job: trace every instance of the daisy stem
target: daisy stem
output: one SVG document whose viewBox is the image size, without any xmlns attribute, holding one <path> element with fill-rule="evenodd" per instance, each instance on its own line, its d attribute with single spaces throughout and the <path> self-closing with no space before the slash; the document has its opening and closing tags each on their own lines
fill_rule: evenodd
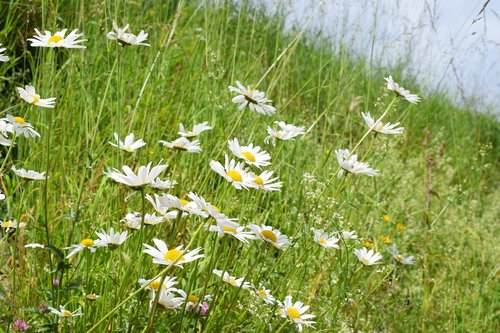
<svg viewBox="0 0 500 333">
<path fill-rule="evenodd" d="M 162 287 L 167 275 L 167 271 L 165 271 L 162 275 L 160 280 L 160 284 L 159 285 L 158 290 L 155 294 L 155 296 L 153 302 L 153 306 L 150 314 L 149 317 L 147 326 L 143 329 L 142 333 L 148 332 L 151 330 L 154 320 L 159 298 L 162 291 Z"/>
<path fill-rule="evenodd" d="M 94 332 L 105 320 L 114 314 L 114 313 L 131 299 L 139 294 L 143 290 L 149 286 L 153 281 L 160 277 L 167 272 L 170 268 L 174 266 L 177 261 L 181 259 L 181 255 L 169 265 L 159 273 L 155 276 L 148 282 L 143 284 L 140 288 L 135 291 L 118 304 L 98 321 L 95 325 L 90 328 L 87 332 L 88 333 Z M 204 224 L 200 224 L 200 225 L 193 235 L 190 241 L 186 247 L 186 251 L 191 247 L 202 228 Z"/>
<path fill-rule="evenodd" d="M 216 259 L 219 257 L 219 246 L 220 240 L 216 234 L 215 239 L 215 243 L 214 247 L 212 251 L 212 255 L 209 262 L 208 268 L 207 272 L 213 272 L 215 265 L 217 261 Z M 207 290 L 210 279 L 206 279 L 205 282 L 202 293 L 202 295 L 206 295 Z M 199 317 L 197 317 L 196 320 L 194 327 L 196 327 Z"/>
<path fill-rule="evenodd" d="M 286 326 L 288 322 L 288 321 L 285 320 L 284 322 L 278 329 L 275 333 L 278 333 L 282 331 Z"/>
<path fill-rule="evenodd" d="M 4 159 L 0 168 L 0 175 L 3 175 L 4 168 L 9 157 L 13 147 L 15 143 L 16 135 L 16 133 L 15 132 L 13 138 L 6 155 Z"/>
<path fill-rule="evenodd" d="M 137 253 L 139 253 L 140 250 L 142 245 L 144 233 L 145 209 L 145 196 L 144 189 L 143 186 L 140 190 L 141 198 L 141 225 L 139 239 L 138 246 L 136 252 Z"/>
<path fill-rule="evenodd" d="M 349 315 L 358 307 L 376 291 L 389 275 L 391 275 L 394 270 L 396 266 L 394 264 L 391 269 L 388 272 L 380 281 L 369 293 L 353 306 L 351 307 L 347 313 L 347 316 L 351 316 Z"/>
</svg>

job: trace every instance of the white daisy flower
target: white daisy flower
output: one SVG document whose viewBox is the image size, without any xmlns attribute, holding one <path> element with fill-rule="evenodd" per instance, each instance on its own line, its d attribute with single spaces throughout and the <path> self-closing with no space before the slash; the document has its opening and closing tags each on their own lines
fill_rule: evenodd
<svg viewBox="0 0 500 333">
<path fill-rule="evenodd" d="M 139 139 L 135 141 L 135 137 L 133 133 L 130 133 L 130 134 L 126 136 L 124 141 L 121 141 L 117 133 L 114 133 L 114 136 L 116 143 L 110 142 L 109 143 L 114 147 L 124 150 L 128 152 L 134 152 L 140 148 L 146 145 L 146 141 L 145 143 L 142 139 Z"/>
<path fill-rule="evenodd" d="M 244 281 L 244 278 L 236 278 L 232 276 L 226 271 L 224 271 L 215 269 L 214 268 L 213 273 L 218 276 L 225 282 L 233 286 L 240 288 L 240 287 L 244 289 L 249 289 L 253 287 L 251 283 Z"/>
<path fill-rule="evenodd" d="M 269 135 L 263 140 L 267 145 L 271 141 L 274 147 L 275 143 L 276 145 L 276 140 L 280 140 L 285 141 L 290 140 L 294 140 L 294 138 L 300 135 L 304 135 L 306 133 L 304 127 L 299 127 L 289 124 L 284 123 L 286 122 L 280 121 L 276 121 L 275 124 L 277 124 L 280 128 L 278 131 L 269 126 L 267 129 Z"/>
<path fill-rule="evenodd" d="M 145 288 L 150 291 L 150 296 L 151 300 L 149 306 L 149 311 L 151 311 L 153 303 L 156 297 L 156 293 L 160 292 L 158 303 L 167 308 L 177 308 L 184 303 L 185 298 L 180 297 L 174 293 L 179 293 L 180 289 L 174 288 L 174 286 L 179 283 L 176 281 L 176 277 L 170 277 L 166 276 L 162 284 L 162 277 L 152 280 L 139 279 L 138 283 L 142 286 L 148 284 Z"/>
<path fill-rule="evenodd" d="M 13 142 L 8 138 L 9 134 L 15 133 L 14 132 L 14 126 L 10 123 L 2 119 L 0 119 L 0 145 L 6 146 L 10 146 Z"/>
<path fill-rule="evenodd" d="M 271 178 L 273 174 L 273 171 L 264 171 L 259 175 L 253 175 L 253 179 L 250 187 L 262 189 L 266 191 L 280 191 L 282 186 L 282 182 L 277 182 L 277 181 L 279 177 L 277 177 Z"/>
<path fill-rule="evenodd" d="M 97 232 L 96 233 L 99 238 L 99 239 L 95 241 L 95 246 L 103 246 L 107 247 L 111 249 L 116 249 L 119 245 L 123 244 L 125 240 L 126 240 L 128 235 L 128 231 L 121 232 L 115 232 L 113 228 L 111 228 L 108 234 L 103 229 L 101 233 Z"/>
<path fill-rule="evenodd" d="M 140 45 L 145 46 L 151 46 L 143 41 L 147 40 L 148 34 L 141 30 L 137 36 L 131 33 L 124 32 L 129 28 L 128 24 L 122 29 L 118 27 L 115 21 L 113 21 L 113 29 L 116 31 L 109 32 L 106 37 L 111 40 L 117 40 L 121 45 L 128 46 L 128 45 L 132 46 L 136 46 Z"/>
<path fill-rule="evenodd" d="M 232 86 L 228 86 L 229 90 L 238 94 L 237 96 L 232 99 L 232 102 L 239 104 L 238 111 L 242 111 L 244 109 L 248 106 L 250 111 L 259 113 L 264 115 L 271 116 L 276 112 L 276 108 L 268 104 L 273 102 L 265 97 L 265 93 L 260 91 L 256 89 L 251 89 L 250 85 L 246 88 L 238 81 L 236 81 L 238 88 Z"/>
<path fill-rule="evenodd" d="M 88 239 L 83 239 L 79 244 L 75 244 L 68 247 L 62 248 L 65 249 L 72 249 L 72 250 L 66 257 L 67 260 L 79 252 L 85 249 L 91 250 L 89 251 L 93 254 L 96 250 L 98 245 L 96 244 L 94 240 L 90 239 L 86 238 Z"/>
<path fill-rule="evenodd" d="M 202 212 L 202 214 L 197 214 L 205 218 L 211 217 L 216 220 L 227 220 L 232 221 L 237 219 L 229 218 L 221 213 L 219 208 L 207 201 L 202 197 L 193 192 L 189 192 L 188 196 L 196 206 L 198 210 Z"/>
<path fill-rule="evenodd" d="M 161 291 L 160 289 L 160 294 L 158 300 L 158 304 L 162 305 L 164 308 L 169 309 L 177 309 L 181 307 L 184 303 L 186 298 L 182 295 L 185 294 L 182 290 L 178 289 L 176 289 L 172 291 L 166 291 L 162 289 Z M 182 292 L 183 294 L 179 293 Z"/>
<path fill-rule="evenodd" d="M 207 302 L 212 300 L 212 295 L 205 295 L 200 301 L 200 297 L 197 296 L 192 294 L 187 295 L 184 291 L 180 290 L 178 290 L 179 294 L 181 294 L 184 298 L 186 305 L 185 307 L 186 311 L 192 311 L 197 309 L 198 308 L 203 306 L 204 305 L 200 302 Z"/>
<path fill-rule="evenodd" d="M 42 99 L 39 94 L 37 94 L 34 87 L 26 84 L 25 88 L 18 87 L 16 88 L 18 91 L 21 98 L 27 102 L 34 105 L 47 108 L 54 108 L 55 106 L 55 102 L 56 98 L 52 98 Z"/>
<path fill-rule="evenodd" d="M 261 148 L 258 146 L 253 147 L 253 143 L 246 146 L 240 146 L 239 142 L 238 142 L 237 138 L 232 139 L 234 140 L 229 140 L 228 143 L 230 151 L 237 157 L 244 160 L 247 164 L 255 166 L 259 168 L 263 166 L 271 165 L 270 161 L 271 157 L 266 151 L 261 151 Z"/>
<path fill-rule="evenodd" d="M 202 254 L 198 254 L 203 248 L 197 248 L 189 252 L 183 253 L 182 248 L 182 244 L 174 249 L 169 250 L 165 242 L 156 238 L 153 238 L 153 242 L 154 242 L 157 248 L 147 244 L 143 244 L 147 249 L 142 252 L 152 255 L 154 264 L 167 265 L 167 266 L 175 262 L 175 266 L 182 267 L 182 265 L 186 263 L 191 262 L 205 256 Z"/>
<path fill-rule="evenodd" d="M 128 213 L 120 222 L 124 223 L 127 228 L 139 230 L 141 228 L 142 218 L 142 214 L 138 212 Z M 156 213 L 150 214 L 146 213 L 144 217 L 144 225 L 155 225 L 166 221 L 166 219 L 175 219 L 177 215 L 177 212 L 174 212 L 176 216 L 167 215 L 169 216 L 156 216 Z"/>
<path fill-rule="evenodd" d="M 41 173 L 31 170 L 26 170 L 21 168 L 17 170 L 15 166 L 12 166 L 11 170 L 18 176 L 25 179 L 32 180 L 45 180 L 45 172 L 41 172 Z"/>
<path fill-rule="evenodd" d="M 395 261 L 403 265 L 413 265 L 414 263 L 414 256 L 411 256 L 405 257 L 400 254 L 399 253 L 397 249 L 396 245 L 392 245 L 394 246 L 390 249 L 390 251 Z"/>
<path fill-rule="evenodd" d="M 279 303 L 280 307 L 278 310 L 278 313 L 281 317 L 286 318 L 297 325 L 300 333 L 303 329 L 303 325 L 308 326 L 312 326 L 316 322 L 309 320 L 316 317 L 312 314 L 304 314 L 310 307 L 306 305 L 299 301 L 292 303 L 292 296 L 286 296 L 283 303 Z"/>
<path fill-rule="evenodd" d="M 151 169 L 151 162 L 146 166 L 140 166 L 136 175 L 129 166 L 124 166 L 122 168 L 124 174 L 120 173 L 117 169 L 112 169 L 113 171 L 104 172 L 105 174 L 117 182 L 128 186 L 134 188 L 140 188 L 144 186 L 148 185 L 166 169 L 169 165 L 161 165 L 159 164 Z"/>
<path fill-rule="evenodd" d="M 213 160 L 210 163 L 210 168 L 231 183 L 235 188 L 240 189 L 244 188 L 253 187 L 253 177 L 244 166 L 242 162 L 237 163 L 232 158 L 229 162 L 228 154 L 225 154 L 225 164 L 223 167 L 221 163 Z"/>
<path fill-rule="evenodd" d="M 416 104 L 420 101 L 420 97 L 414 94 L 412 94 L 407 90 L 402 87 L 401 87 L 393 80 L 392 76 L 387 77 L 389 78 L 384 78 L 387 83 L 386 87 L 390 90 L 394 91 L 397 95 L 405 99 L 409 102 L 415 104 Z"/>
<path fill-rule="evenodd" d="M 205 131 L 211 130 L 214 129 L 210 126 L 209 126 L 208 122 L 205 122 L 195 125 L 191 131 L 185 129 L 182 123 L 179 124 L 179 130 L 178 134 L 182 137 L 191 138 L 198 136 L 200 134 Z"/>
<path fill-rule="evenodd" d="M 149 284 L 144 288 L 151 291 L 152 295 L 159 290 L 162 278 L 163 277 L 159 277 L 154 280 L 150 279 L 149 280 L 143 279 L 142 278 L 138 280 L 138 283 L 142 286 L 146 284 Z M 161 289 L 166 291 L 170 291 L 175 289 L 174 286 L 179 283 L 176 281 L 176 277 L 172 277 L 166 276 L 161 286 Z"/>
<path fill-rule="evenodd" d="M 33 126 L 30 123 L 26 122 L 24 118 L 20 117 L 15 117 L 9 114 L 6 117 L 1 119 L 5 121 L 12 125 L 12 131 L 17 135 L 22 135 L 26 138 L 33 137 L 40 137 L 40 134 L 34 130 Z"/>
<path fill-rule="evenodd" d="M 404 133 L 403 132 L 405 127 L 397 127 L 400 123 L 391 124 L 390 122 L 386 124 L 384 124 L 380 121 L 376 121 L 375 119 L 371 117 L 370 112 L 366 113 L 366 114 L 362 112 L 362 116 L 364 119 L 367 126 L 373 130 L 371 131 L 377 132 L 383 134 L 394 134 L 392 135 Z"/>
<path fill-rule="evenodd" d="M 331 248 L 340 249 L 340 247 L 338 244 L 339 239 L 325 232 L 324 231 L 323 229 L 319 229 L 311 228 L 311 232 L 312 230 L 314 234 L 314 241 L 321 246 L 325 248 Z"/>
<path fill-rule="evenodd" d="M 47 31 L 42 35 L 39 30 L 35 28 L 36 35 L 31 38 L 27 38 L 30 43 L 32 47 L 48 47 L 55 48 L 53 47 L 74 48 L 86 48 L 86 46 L 80 45 L 77 45 L 87 40 L 78 39 L 84 35 L 82 34 L 78 34 L 77 31 L 78 29 L 73 30 L 68 36 L 65 36 L 67 29 L 64 29 L 53 34 L 53 36 L 51 32 Z"/>
<path fill-rule="evenodd" d="M 158 291 L 163 292 L 170 293 L 178 290 L 173 287 L 177 284 L 176 277 L 170 277 L 166 276 L 162 284 L 162 277 L 156 278 L 155 280 L 149 279 L 151 280 L 139 279 L 138 281 L 141 286 L 146 284 L 148 285 L 144 288 L 150 291 L 150 296 L 151 300 L 149 306 L 149 310 L 151 310 L 154 300 Z M 161 288 L 159 287 L 161 283 Z"/>
<path fill-rule="evenodd" d="M 177 183 L 177 181 L 175 180 L 161 180 L 159 177 L 150 183 L 150 185 L 151 187 L 158 190 L 168 190 L 174 187 Z"/>
<path fill-rule="evenodd" d="M 248 243 L 248 240 L 254 240 L 255 238 L 254 234 L 251 232 L 244 231 L 246 227 L 239 224 L 233 221 L 229 220 L 216 220 L 216 225 L 209 226 L 209 231 L 217 232 L 220 238 L 225 235 L 223 234 L 228 234 L 233 237 L 244 243 Z"/>
<path fill-rule="evenodd" d="M 364 174 L 370 176 L 378 176 L 378 170 L 375 170 L 369 167 L 368 163 L 361 162 L 357 161 L 357 155 L 355 154 L 351 156 L 348 149 L 340 149 L 335 151 L 336 156 L 341 169 L 336 177 L 341 178 L 344 171 L 355 174 Z"/>
<path fill-rule="evenodd" d="M 27 224 L 23 222 L 19 223 L 15 220 L 9 220 L 5 221 L 0 221 L 1 227 L 5 229 L 6 233 L 7 232 L 11 229 L 24 228 Z"/>
<path fill-rule="evenodd" d="M 7 49 L 5 48 L 0 48 L 0 60 L 1 62 L 5 62 L 9 61 L 9 57 L 4 55 L 3 52 Z M 0 43 L 0 47 L 2 44 L 3 43 Z"/>
<path fill-rule="evenodd" d="M 186 138 L 185 137 L 181 137 L 171 142 L 169 142 L 162 140 L 158 141 L 166 147 L 180 151 L 185 151 L 191 153 L 199 153 L 202 151 L 199 140 L 196 140 L 190 141 Z"/>
<path fill-rule="evenodd" d="M 146 199 L 152 204 L 154 208 L 160 215 L 164 215 L 170 212 L 169 210 L 173 209 L 190 214 L 201 216 L 205 218 L 208 216 L 206 212 L 204 212 L 199 208 L 195 202 L 190 202 L 184 199 L 181 199 L 171 194 L 164 193 L 160 195 L 154 193 L 154 199 L 150 194 L 146 195 Z M 177 213 L 173 216 L 177 217 Z"/>
<path fill-rule="evenodd" d="M 5 136 L 0 131 L 0 145 L 6 146 L 10 146 L 12 143 L 12 141 Z"/>
<path fill-rule="evenodd" d="M 358 237 L 356 233 L 356 231 L 342 231 L 341 233 L 342 237 L 346 240 L 351 239 L 358 239 Z"/>
<path fill-rule="evenodd" d="M 61 305 L 58 310 L 52 307 L 48 307 L 48 310 L 50 310 L 50 312 L 57 315 L 61 318 L 72 318 L 77 316 L 81 316 L 82 314 L 80 309 L 76 309 L 78 310 L 72 312 L 68 310 L 66 310 L 64 306 Z"/>
<path fill-rule="evenodd" d="M 259 288 L 255 288 L 254 292 L 256 296 L 260 298 L 262 300 L 267 304 L 274 304 L 276 300 L 274 296 L 270 293 L 270 289 L 267 289 L 262 285 L 261 284 Z"/>
<path fill-rule="evenodd" d="M 274 228 L 270 226 L 262 225 L 260 226 L 255 224 L 251 224 L 247 227 L 254 232 L 255 237 L 269 243 L 276 248 L 280 250 L 284 250 L 290 243 L 290 241 L 286 235 L 282 234 L 279 230 Z"/>
<path fill-rule="evenodd" d="M 361 248 L 363 249 L 356 249 L 354 250 L 354 254 L 356 255 L 360 262 L 367 266 L 370 266 L 375 264 L 379 264 L 382 257 L 380 253 L 375 253 L 373 249 L 369 250 L 368 251 L 366 247 Z"/>
</svg>

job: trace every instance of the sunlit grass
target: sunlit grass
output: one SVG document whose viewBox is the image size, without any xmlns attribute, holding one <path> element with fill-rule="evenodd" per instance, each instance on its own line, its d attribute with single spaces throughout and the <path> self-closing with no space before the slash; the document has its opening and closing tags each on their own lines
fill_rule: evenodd
<svg viewBox="0 0 500 333">
<path fill-rule="evenodd" d="M 142 3 L 114 1 L 57 2 L 42 1 L 36 4 L 12 3 L 1 9 L 7 13 L 0 39 L 11 61 L 0 64 L 2 118 L 11 113 L 33 124 L 42 138 L 15 137 L 16 146 L 2 148 L 2 221 L 17 220 L 21 229 L 5 223 L 1 246 L 0 313 L 3 330 L 13 329 L 17 319 L 25 320 L 32 331 L 129 331 L 283 332 L 296 330 L 298 326 L 278 315 L 278 304 L 264 301 L 262 289 L 281 302 L 288 296 L 311 307 L 305 312 L 315 314 L 313 331 L 494 331 L 495 323 L 497 268 L 496 251 L 498 184 L 497 160 L 498 122 L 452 105 L 443 95 L 423 96 L 419 105 L 410 104 L 386 88 L 384 78 L 390 75 L 417 95 L 420 90 L 393 71 L 369 73 L 361 60 L 333 50 L 324 40 L 316 43 L 303 26 L 284 33 L 282 17 L 267 18 L 259 8 L 228 3 L 220 6 L 179 1 Z M 150 163 L 170 166 L 159 178 L 178 181 L 167 193 L 191 202 L 193 191 L 215 206 L 211 215 L 222 213 L 241 225 L 267 225 L 287 236 L 290 244 L 280 249 L 271 239 L 239 241 L 228 223 L 222 237 L 208 230 L 216 218 L 198 216 L 182 206 L 191 216 L 174 215 L 163 223 L 149 226 L 144 214 L 155 212 L 145 194 L 161 193 L 144 184 L 119 184 L 106 175 L 125 165 L 135 172 Z M 241 145 L 256 144 L 271 155 L 271 166 L 263 166 L 282 182 L 282 191 L 240 190 L 226 179 L 210 169 L 211 161 L 223 163 L 225 154 L 235 161 L 227 142 L 235 137 Z M 183 303 L 177 310 L 165 309 L 151 298 L 151 287 L 138 280 L 167 279 L 175 276 L 181 290 L 202 300 L 206 296 L 207 311 Z M 84 33 L 86 50 L 31 48 L 25 39 L 34 35 L 34 29 L 55 31 L 66 28 Z M 238 81 L 263 91 L 277 112 L 269 117 L 249 110 L 237 111 L 238 104 L 230 102 L 237 94 L 227 89 Z M 198 135 L 202 152 L 194 153 L 166 147 L 159 142 L 177 140 L 180 122 L 187 128 L 206 121 L 214 128 Z M 336 150 L 347 148 L 379 173 L 377 177 L 345 173 L 340 179 Z M 154 238 L 165 242 L 169 251 L 181 245 L 187 252 L 201 247 L 204 257 L 184 264 L 178 252 L 165 253 L 165 263 L 156 265 L 142 244 L 153 245 Z M 123 46 L 106 38 L 114 19 L 121 28 L 129 22 L 131 33 L 148 32 L 147 46 Z M 372 134 L 360 113 L 364 112 L 405 127 L 403 135 Z M 275 120 L 301 127 L 305 133 L 290 140 L 265 143 L 269 126 L 278 129 Z M 43 98 L 56 97 L 55 109 L 37 107 L 20 98 L 15 88 L 32 85 Z M 128 238 L 114 249 L 93 246 L 99 232 L 128 230 Z M 382 255 L 381 265 L 363 266 L 353 252 L 366 246 Z M 115 132 L 122 141 L 130 132 L 147 144 L 133 152 L 113 146 Z M 12 166 L 47 173 L 47 180 L 25 181 L 10 171 Z M 339 249 L 321 247 L 311 228 L 324 230 L 328 237 L 336 237 Z M 401 265 L 392 258 L 390 249 L 395 243 L 401 256 L 415 255 L 415 265 Z M 70 320 L 47 311 L 47 306 L 83 314 Z M 141 229 L 125 228 L 125 216 L 137 212 L 135 223 Z M 349 239 L 343 231 L 356 231 L 358 239 Z M 256 292 L 249 292 L 242 281 L 255 285 Z M 212 271 L 226 271 L 231 277 L 221 278 Z M 45 248 L 24 248 L 31 243 L 43 244 Z M 295 311 L 281 312 L 289 318 L 297 317 Z M 68 257 L 74 244 L 80 251 Z M 259 174 L 257 166 L 244 166 Z"/>
</svg>

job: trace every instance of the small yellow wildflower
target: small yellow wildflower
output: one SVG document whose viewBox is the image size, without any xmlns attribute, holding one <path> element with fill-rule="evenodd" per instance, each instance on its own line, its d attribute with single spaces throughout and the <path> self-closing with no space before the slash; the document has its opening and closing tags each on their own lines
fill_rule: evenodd
<svg viewBox="0 0 500 333">
<path fill-rule="evenodd" d="M 391 243 L 390 237 L 388 236 L 381 236 L 381 239 L 383 243 L 387 244 Z"/>
<path fill-rule="evenodd" d="M 399 231 L 403 231 L 407 228 L 402 224 L 398 223 L 396 226 Z"/>
</svg>

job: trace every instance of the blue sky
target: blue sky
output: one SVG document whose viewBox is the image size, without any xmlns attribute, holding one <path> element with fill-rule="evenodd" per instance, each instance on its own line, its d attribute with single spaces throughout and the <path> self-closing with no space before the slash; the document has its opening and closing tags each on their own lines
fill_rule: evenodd
<svg viewBox="0 0 500 333">
<path fill-rule="evenodd" d="M 404 75 L 416 77 L 423 90 L 429 95 L 438 88 L 448 91 L 451 98 L 459 104 L 474 99 L 479 111 L 500 113 L 500 34 L 500 0 L 491 0 L 483 13 L 477 16 L 486 0 L 325 0 L 314 21 L 314 28 L 320 28 L 335 43 L 342 43 L 351 47 L 353 52 L 370 55 L 372 43 L 375 40 L 373 51 L 374 63 L 388 66 L 404 59 L 407 64 Z M 309 16 L 318 5 L 318 0 L 261 0 L 271 8 L 281 5 L 288 14 L 288 23 L 298 22 L 304 24 Z M 396 78 L 403 83 L 405 78 Z"/>
</svg>

